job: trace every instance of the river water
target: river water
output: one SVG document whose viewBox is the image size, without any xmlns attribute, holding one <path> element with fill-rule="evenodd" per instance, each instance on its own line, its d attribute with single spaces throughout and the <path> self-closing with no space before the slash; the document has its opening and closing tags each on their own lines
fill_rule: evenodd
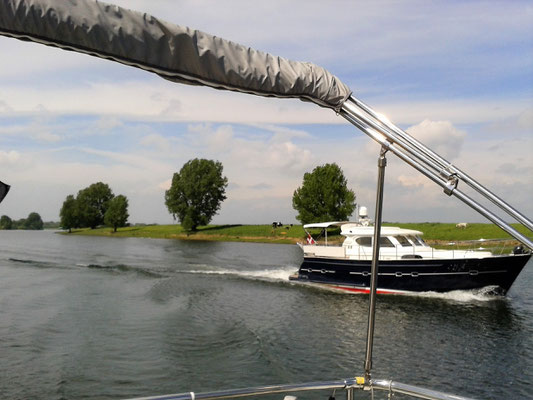
<svg viewBox="0 0 533 400">
<path fill-rule="evenodd" d="M 156 239 L 84 237 L 61 235 L 48 231 L 0 231 L 0 399 L 115 399 L 150 395 L 345 378 L 363 374 L 368 303 L 368 296 L 339 294 L 288 283 L 288 276 L 298 268 L 301 256 L 298 246 L 262 244 L 184 241 Z M 373 378 L 391 379 L 482 399 L 533 399 L 533 263 L 529 262 L 506 298 L 460 291 L 446 295 L 378 296 Z M 299 396 L 303 398 L 327 398 L 328 394 Z"/>
</svg>

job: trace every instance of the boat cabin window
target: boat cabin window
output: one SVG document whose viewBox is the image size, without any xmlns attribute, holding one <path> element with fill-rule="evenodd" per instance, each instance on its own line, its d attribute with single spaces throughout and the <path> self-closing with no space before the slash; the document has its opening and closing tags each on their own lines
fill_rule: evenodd
<svg viewBox="0 0 533 400">
<path fill-rule="evenodd" d="M 356 241 L 360 246 L 367 247 L 372 247 L 372 237 L 360 237 L 356 239 Z M 386 237 L 381 237 L 380 240 L 380 247 L 395 247 L 391 240 Z"/>
<path fill-rule="evenodd" d="M 408 238 L 416 245 L 423 246 L 427 246 L 423 239 L 421 237 L 417 236 L 409 236 Z"/>
<path fill-rule="evenodd" d="M 398 241 L 402 247 L 412 247 L 412 243 L 409 241 L 407 237 L 399 235 L 400 236 L 395 236 L 396 240 L 398 240 Z"/>
<path fill-rule="evenodd" d="M 385 237 L 381 237 L 380 240 L 380 247 L 395 247 L 395 246 L 391 241 L 389 238 Z"/>
<path fill-rule="evenodd" d="M 360 237 L 356 239 L 356 241 L 360 246 L 367 247 L 371 247 L 372 245 L 372 238 L 370 237 Z"/>
</svg>

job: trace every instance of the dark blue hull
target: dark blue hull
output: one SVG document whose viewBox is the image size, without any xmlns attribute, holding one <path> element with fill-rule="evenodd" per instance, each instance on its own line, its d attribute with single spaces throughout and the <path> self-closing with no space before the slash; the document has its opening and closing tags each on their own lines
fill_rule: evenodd
<svg viewBox="0 0 533 400">
<path fill-rule="evenodd" d="M 430 259 L 384 260 L 379 262 L 378 279 L 378 293 L 424 292 L 428 291 L 439 292 L 445 292 L 455 290 L 468 290 L 491 286 L 497 287 L 497 292 L 503 294 L 507 292 L 530 258 L 532 254 L 518 254 L 520 255 L 497 256 L 478 259 Z M 355 260 L 312 257 L 306 257 L 303 262 L 297 274 L 289 279 L 298 281 L 326 285 L 331 288 L 353 292 L 369 292 L 370 282 L 371 260 Z"/>
</svg>

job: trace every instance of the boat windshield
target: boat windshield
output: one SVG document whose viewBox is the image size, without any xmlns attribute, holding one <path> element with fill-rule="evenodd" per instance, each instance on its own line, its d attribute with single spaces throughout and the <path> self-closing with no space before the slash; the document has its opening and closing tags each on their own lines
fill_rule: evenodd
<svg viewBox="0 0 533 400">
<path fill-rule="evenodd" d="M 399 235 L 394 237 L 397 239 L 395 240 L 399 240 L 398 241 L 402 247 L 412 247 L 413 245 L 408 239 L 406 236 Z"/>
<path fill-rule="evenodd" d="M 413 244 L 421 246 L 427 246 L 427 245 L 421 237 L 417 236 L 408 236 L 408 240 L 409 238 L 413 243 Z"/>
</svg>

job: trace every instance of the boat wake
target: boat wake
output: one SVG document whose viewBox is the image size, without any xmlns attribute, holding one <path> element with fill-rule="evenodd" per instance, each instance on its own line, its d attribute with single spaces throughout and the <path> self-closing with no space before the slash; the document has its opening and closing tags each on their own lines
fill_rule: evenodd
<svg viewBox="0 0 533 400">
<path fill-rule="evenodd" d="M 6 258 L 7 262 L 15 264 L 20 264 L 24 265 L 28 267 L 45 269 L 48 268 L 63 268 L 62 266 L 56 263 L 41 260 L 27 259 L 8 257 L 10 258 Z"/>
<path fill-rule="evenodd" d="M 105 271 L 115 273 L 132 273 L 146 277 L 157 278 L 165 277 L 166 275 L 152 270 L 140 267 L 136 267 L 123 264 L 102 265 L 98 264 L 83 264 L 80 263 L 75 265 L 80 268 L 96 269 L 94 270 Z"/>
<path fill-rule="evenodd" d="M 504 298 L 498 286 L 487 286 L 479 289 L 467 290 L 456 290 L 444 293 L 432 292 L 413 293 L 408 295 L 420 297 L 440 299 L 457 302 L 464 303 L 477 301 L 482 302 L 498 300 Z"/>
<path fill-rule="evenodd" d="M 424 298 L 444 300 L 450 302 L 462 303 L 485 302 L 504 299 L 506 297 L 501 293 L 501 289 L 497 286 L 487 286 L 479 289 L 465 290 L 458 290 L 446 292 L 436 292 L 432 291 L 420 292 L 391 292 L 379 294 L 380 290 L 378 288 L 378 295 L 387 297 L 392 296 L 403 296 L 417 298 Z M 363 290 L 351 291 L 341 288 L 328 285 L 320 284 L 309 282 L 291 281 L 292 284 L 299 285 L 306 287 L 344 295 L 359 295 L 368 296 L 369 292 Z"/>
<path fill-rule="evenodd" d="M 252 270 L 220 269 L 212 270 L 208 269 L 204 270 L 196 269 L 195 270 L 183 271 L 183 273 L 213 275 L 228 275 L 246 279 L 259 280 L 273 282 L 289 282 L 289 276 L 297 270 L 297 267 L 291 266 L 288 266 L 277 269 Z"/>
</svg>

